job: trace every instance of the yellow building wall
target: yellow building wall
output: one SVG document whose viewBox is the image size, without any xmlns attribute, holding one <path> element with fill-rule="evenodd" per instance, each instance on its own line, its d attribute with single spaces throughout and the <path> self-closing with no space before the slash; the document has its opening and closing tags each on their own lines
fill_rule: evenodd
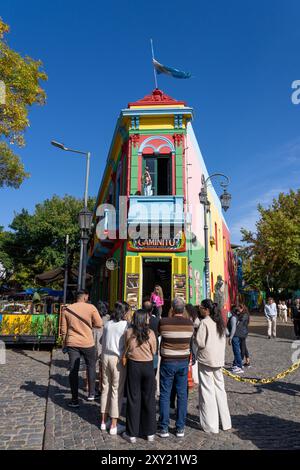
<svg viewBox="0 0 300 470">
<path fill-rule="evenodd" d="M 151 130 L 172 129 L 174 129 L 174 116 L 148 116 L 146 117 L 141 117 L 140 120 L 139 129 L 142 130 L 147 130 L 145 129 Z M 185 127 L 185 121 L 183 118 L 182 128 L 184 129 Z"/>
<path fill-rule="evenodd" d="M 209 194 L 209 201 L 211 202 L 210 209 L 210 213 L 211 225 L 209 222 L 209 247 L 210 269 L 210 284 L 211 282 L 211 273 L 213 273 L 213 283 L 215 284 L 217 280 L 217 276 L 221 275 L 224 281 L 225 274 L 224 269 L 224 248 L 223 237 L 222 222 L 222 218 L 218 210 L 213 201 L 213 197 Z M 217 224 L 218 250 L 216 248 L 216 244 L 210 244 L 210 237 L 215 237 L 215 223 Z M 211 293 L 214 294 L 214 285 L 211 285 Z"/>
</svg>

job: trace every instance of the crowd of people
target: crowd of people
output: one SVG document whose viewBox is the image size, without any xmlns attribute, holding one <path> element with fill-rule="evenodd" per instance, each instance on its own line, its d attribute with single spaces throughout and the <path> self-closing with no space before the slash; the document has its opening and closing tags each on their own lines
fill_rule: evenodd
<svg viewBox="0 0 300 470">
<path fill-rule="evenodd" d="M 176 408 L 176 428 L 175 433 L 178 438 L 184 437 L 188 405 L 188 373 L 191 356 L 198 362 L 199 388 L 199 420 L 201 429 L 206 432 L 218 433 L 220 425 L 224 431 L 232 428 L 222 370 L 225 360 L 226 326 L 218 306 L 209 299 L 205 299 L 197 308 L 184 302 L 179 296 L 174 299 L 168 317 L 161 317 L 160 293 L 156 288 L 151 298 L 144 300 L 142 309 L 137 310 L 133 313 L 126 302 L 116 302 L 113 310 L 109 316 L 107 305 L 100 301 L 98 308 L 88 302 L 88 292 L 79 291 L 77 301 L 63 310 L 61 325 L 64 351 L 69 353 L 69 378 L 72 398 L 68 405 L 72 408 L 79 408 L 78 400 L 80 357 L 83 356 L 87 366 L 88 400 L 92 401 L 100 396 L 100 426 L 102 431 L 108 430 L 111 435 L 121 434 L 129 443 L 134 443 L 137 437 L 143 437 L 152 442 L 157 434 L 161 438 L 169 438 L 170 409 Z M 124 402 L 126 402 L 126 428 L 121 424 L 119 420 Z M 99 391 L 95 390 L 97 361 L 99 365 Z M 156 415 L 156 400 L 159 394 L 159 422 L 157 428 Z"/>
<path fill-rule="evenodd" d="M 153 442 L 156 434 L 162 438 L 169 438 L 170 409 L 176 411 L 176 437 L 184 437 L 188 405 L 188 372 L 191 361 L 197 362 L 199 387 L 199 426 L 204 432 L 218 433 L 220 426 L 224 431 L 232 428 L 222 370 L 225 362 L 226 337 L 232 347 L 234 359 L 231 370 L 236 374 L 244 374 L 244 369 L 250 367 L 250 357 L 246 342 L 249 331 L 249 312 L 245 304 L 233 305 L 225 322 L 218 305 L 209 299 L 204 299 L 198 307 L 186 303 L 179 296 L 174 299 L 167 317 L 162 317 L 163 295 L 160 286 L 156 286 L 150 298 L 144 299 L 143 308 L 133 312 L 127 302 L 117 301 L 111 313 L 106 303 L 100 301 L 97 308 L 87 301 L 89 297 L 86 291 L 79 291 L 77 301 L 63 310 L 61 328 L 65 352 L 69 353 L 69 379 L 72 398 L 68 405 L 73 408 L 79 408 L 78 398 L 80 358 L 84 358 L 87 371 L 86 377 L 89 402 L 100 397 L 100 429 L 114 435 L 121 434 L 128 442 L 134 443 L 139 436 Z M 277 308 L 273 299 L 269 298 L 265 307 L 265 313 L 268 323 L 268 338 L 276 337 Z M 300 299 L 294 302 L 292 313 L 296 337 L 300 338 Z M 126 427 L 119 422 L 123 404 L 126 404 Z M 285 304 L 282 300 L 279 304 L 283 322 L 286 318 Z M 156 398 L 159 398 L 159 422 L 157 428 L 156 417 Z M 99 371 L 99 390 L 95 390 L 97 363 Z"/>
<path fill-rule="evenodd" d="M 288 323 L 288 309 L 290 312 L 291 318 L 293 322 L 296 339 L 300 339 L 300 300 L 298 297 L 293 301 L 289 301 L 289 309 L 285 300 L 279 300 L 278 306 L 272 297 L 269 297 L 266 304 L 264 308 L 264 313 L 268 323 L 268 339 L 276 338 L 277 317 L 284 323 Z"/>
</svg>

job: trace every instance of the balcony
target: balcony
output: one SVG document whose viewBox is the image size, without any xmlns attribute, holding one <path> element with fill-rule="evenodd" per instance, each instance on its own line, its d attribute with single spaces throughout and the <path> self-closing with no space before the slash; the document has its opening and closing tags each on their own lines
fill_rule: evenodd
<svg viewBox="0 0 300 470">
<path fill-rule="evenodd" d="M 170 225 L 184 224 L 184 209 L 183 196 L 140 196 L 130 196 L 129 201 L 128 220 L 128 224 L 157 224 L 162 225 L 166 224 Z"/>
</svg>

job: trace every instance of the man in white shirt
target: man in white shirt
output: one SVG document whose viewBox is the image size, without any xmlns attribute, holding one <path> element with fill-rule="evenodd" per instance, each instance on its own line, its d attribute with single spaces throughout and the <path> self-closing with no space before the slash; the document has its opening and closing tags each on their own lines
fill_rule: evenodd
<svg viewBox="0 0 300 470">
<path fill-rule="evenodd" d="M 277 311 L 276 302 L 275 304 L 273 297 L 272 299 L 271 297 L 267 299 L 267 304 L 265 305 L 264 312 L 268 322 L 268 338 L 271 339 L 272 337 L 276 338 L 276 329 Z"/>
</svg>

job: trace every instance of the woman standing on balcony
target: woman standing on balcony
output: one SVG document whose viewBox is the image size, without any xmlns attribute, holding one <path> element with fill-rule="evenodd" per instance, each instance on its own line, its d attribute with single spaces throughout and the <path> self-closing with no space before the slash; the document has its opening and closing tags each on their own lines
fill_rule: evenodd
<svg viewBox="0 0 300 470">
<path fill-rule="evenodd" d="M 147 196 L 151 196 L 152 194 L 152 179 L 149 171 L 149 167 L 146 166 L 145 168 L 144 177 L 144 195 Z"/>
<path fill-rule="evenodd" d="M 150 302 L 153 304 L 156 317 L 160 318 L 162 314 L 162 307 L 164 304 L 163 290 L 162 290 L 161 286 L 157 285 L 156 284 L 154 290 L 152 293 L 150 298 Z M 156 306 L 156 310 L 155 308 Z"/>
</svg>

